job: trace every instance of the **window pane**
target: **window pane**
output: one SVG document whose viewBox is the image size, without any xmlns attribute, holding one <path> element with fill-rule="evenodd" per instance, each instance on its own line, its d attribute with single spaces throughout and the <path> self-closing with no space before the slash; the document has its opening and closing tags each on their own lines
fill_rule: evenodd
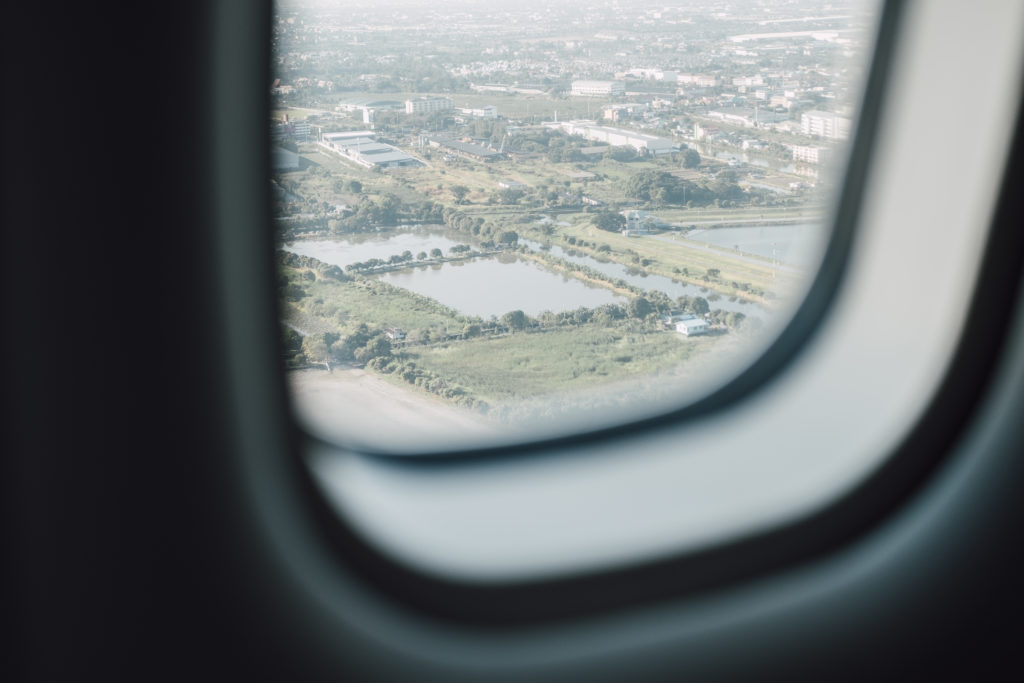
<svg viewBox="0 0 1024 683">
<path fill-rule="evenodd" d="M 497 438 L 521 440 L 621 422 L 684 405 L 738 373 L 774 338 L 803 297 L 828 237 L 830 204 L 852 125 L 873 31 L 875 4 L 756 1 L 727 3 L 583 2 L 502 4 L 385 0 L 372 2 L 278 2 L 274 24 L 272 161 L 285 365 L 300 419 L 320 435 L 366 448 L 420 451 Z"/>
</svg>

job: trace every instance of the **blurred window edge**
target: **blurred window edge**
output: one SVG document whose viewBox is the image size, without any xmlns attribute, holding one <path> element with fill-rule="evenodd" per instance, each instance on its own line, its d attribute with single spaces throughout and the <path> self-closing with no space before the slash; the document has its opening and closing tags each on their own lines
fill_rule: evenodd
<svg viewBox="0 0 1024 683">
<path fill-rule="evenodd" d="M 340 449 L 312 446 L 310 462 L 328 500 L 359 533 L 387 555 L 416 570 L 455 580 L 498 583 L 548 579 L 697 551 L 730 539 L 766 531 L 816 512 L 865 479 L 898 444 L 930 402 L 960 341 L 986 237 L 993 197 L 1000 185 L 1009 137 L 1014 129 L 1018 93 L 1009 87 L 996 94 L 985 86 L 997 80 L 1018 84 L 1020 60 L 1015 41 L 1015 10 L 1007 8 L 985 15 L 955 8 L 926 8 L 918 4 L 908 8 L 889 85 L 849 272 L 824 328 L 781 379 L 752 399 L 689 424 L 661 426 L 596 443 L 553 447 L 551 456 L 437 468 L 404 467 Z M 953 26 L 994 33 L 987 48 L 937 64 L 922 62 L 920 56 L 935 40 L 948 40 Z M 955 130 L 970 123 L 977 133 L 956 174 L 941 174 L 949 162 L 934 150 L 933 130 Z M 966 79 L 978 69 L 1003 75 L 965 85 L 969 91 L 959 106 L 943 106 L 929 76 L 943 68 Z M 908 307 L 904 301 L 947 301 L 947 306 Z M 953 208 L 933 200 L 955 192 L 959 199 Z M 944 239 L 927 241 L 936 224 L 945 226 Z M 991 104 L 984 112 L 962 103 L 984 99 Z M 895 283 L 904 290 L 898 298 L 887 289 Z M 919 125 L 927 113 L 932 126 Z M 924 259 L 920 244 L 931 245 Z"/>
</svg>

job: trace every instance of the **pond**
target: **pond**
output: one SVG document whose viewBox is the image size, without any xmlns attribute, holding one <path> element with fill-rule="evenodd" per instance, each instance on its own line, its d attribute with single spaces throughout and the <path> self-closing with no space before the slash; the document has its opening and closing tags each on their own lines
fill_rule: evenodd
<svg viewBox="0 0 1024 683">
<path fill-rule="evenodd" d="M 501 255 L 412 267 L 379 274 L 381 280 L 433 299 L 464 314 L 490 318 L 518 309 L 533 317 L 546 310 L 556 313 L 581 307 L 592 308 L 609 303 L 627 303 L 628 299 L 609 290 L 551 270 L 537 263 L 512 254 Z M 330 264 L 345 266 L 372 258 L 385 259 L 406 250 L 416 253 L 437 247 L 445 251 L 459 243 L 438 232 L 424 231 L 413 232 L 397 231 L 335 240 L 296 241 L 282 246 L 287 251 L 313 257 Z"/>
<path fill-rule="evenodd" d="M 407 250 L 415 255 L 421 252 L 429 253 L 434 248 L 440 248 L 446 255 L 450 248 L 460 243 L 446 237 L 443 233 L 431 231 L 404 231 L 399 231 L 354 235 L 339 239 L 325 239 L 289 242 L 281 247 L 287 251 L 306 256 L 314 257 L 324 262 L 343 267 L 374 258 L 386 260 L 392 255 L 399 254 Z"/>
<path fill-rule="evenodd" d="M 556 313 L 581 307 L 592 308 L 609 303 L 627 303 L 628 300 L 603 287 L 589 284 L 572 277 L 551 271 L 535 262 L 510 254 L 388 272 L 379 277 L 385 281 L 434 299 L 463 313 L 487 318 L 493 315 L 499 316 L 511 310 L 521 310 L 528 315 L 535 316 L 546 310 Z"/>
</svg>

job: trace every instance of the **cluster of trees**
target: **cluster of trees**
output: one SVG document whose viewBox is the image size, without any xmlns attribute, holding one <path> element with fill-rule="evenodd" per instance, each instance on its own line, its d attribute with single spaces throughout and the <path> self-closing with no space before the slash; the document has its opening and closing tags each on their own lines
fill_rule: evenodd
<svg viewBox="0 0 1024 683">
<path fill-rule="evenodd" d="M 610 232 L 618 232 L 624 228 L 626 224 L 626 219 L 621 213 L 613 211 L 604 210 L 594 215 L 592 219 L 593 224 L 599 229 Z"/>
<path fill-rule="evenodd" d="M 441 221 L 443 208 L 440 204 L 430 201 L 408 204 L 395 195 L 388 193 L 376 199 L 365 198 L 357 206 L 354 212 L 343 218 L 328 220 L 327 226 L 332 232 L 343 234 L 374 231 L 382 227 L 397 225 L 403 223 L 435 223 Z"/>
<path fill-rule="evenodd" d="M 283 250 L 277 250 L 277 264 L 292 268 L 305 269 L 310 273 L 315 273 L 314 277 L 325 278 L 342 281 L 347 279 L 339 266 L 326 263 L 314 257 L 301 255 Z"/>
<path fill-rule="evenodd" d="M 480 235 L 485 223 L 483 218 L 478 216 L 474 217 L 461 211 L 452 207 L 444 207 L 441 212 L 441 222 L 448 227 L 463 232 L 471 233 L 475 235 Z"/>
<path fill-rule="evenodd" d="M 300 351 L 305 361 L 311 363 L 321 363 L 330 361 L 367 363 L 376 358 L 390 358 L 392 354 L 391 341 L 382 330 L 371 328 L 361 323 L 353 333 L 342 339 L 340 334 L 333 332 L 310 334 L 302 338 Z"/>
<path fill-rule="evenodd" d="M 728 171 L 721 172 L 717 178 L 707 182 L 692 182 L 675 176 L 668 172 L 654 169 L 645 169 L 634 174 L 625 182 L 624 191 L 627 196 L 640 200 L 665 204 L 700 205 L 728 202 L 732 203 L 745 200 L 746 195 L 736 182 L 736 175 Z"/>
<path fill-rule="evenodd" d="M 582 153 L 581 149 L 589 143 L 580 136 L 564 136 L 554 135 L 547 140 L 547 160 L 553 162 L 580 162 L 586 160 L 586 156 Z"/>
<path fill-rule="evenodd" d="M 754 331 L 758 330 L 762 324 L 760 318 L 748 317 L 743 312 L 729 312 L 719 309 L 714 309 L 708 316 L 708 320 L 713 324 L 717 324 L 726 326 L 732 329 Z"/>
<path fill-rule="evenodd" d="M 624 146 L 610 146 L 604 153 L 603 158 L 621 162 L 628 162 L 633 161 L 639 158 L 637 150 L 631 146 L 626 145 Z"/>
</svg>

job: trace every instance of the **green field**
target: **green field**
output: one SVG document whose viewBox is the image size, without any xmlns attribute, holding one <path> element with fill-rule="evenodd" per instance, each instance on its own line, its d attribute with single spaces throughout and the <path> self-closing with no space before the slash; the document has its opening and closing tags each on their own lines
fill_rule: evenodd
<svg viewBox="0 0 1024 683">
<path fill-rule="evenodd" d="M 417 365 L 469 389 L 477 397 L 495 406 L 526 399 L 596 387 L 629 378 L 647 376 L 689 360 L 722 339 L 718 337 L 686 338 L 673 332 L 646 330 L 639 324 L 611 327 L 589 324 L 574 328 L 561 328 L 423 347 L 412 347 L 407 352 Z"/>
<path fill-rule="evenodd" d="M 313 282 L 302 279 L 295 269 L 285 268 L 284 272 L 306 289 L 308 295 L 291 305 L 302 312 L 343 333 L 353 330 L 361 323 L 381 327 L 395 326 L 410 331 L 423 329 L 460 330 L 470 319 L 432 300 L 373 279 L 364 279 L 341 282 L 328 279 L 319 279 Z"/>
</svg>

